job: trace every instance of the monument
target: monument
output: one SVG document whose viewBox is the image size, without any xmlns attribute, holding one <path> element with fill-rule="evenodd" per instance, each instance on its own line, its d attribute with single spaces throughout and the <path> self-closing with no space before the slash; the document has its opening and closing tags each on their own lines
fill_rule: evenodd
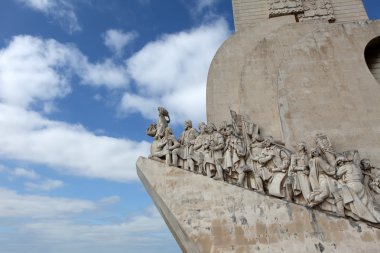
<svg viewBox="0 0 380 253">
<path fill-rule="evenodd" d="M 207 123 L 200 123 L 196 130 L 189 119 L 184 124 L 184 131 L 178 139 L 171 133 L 169 112 L 163 107 L 158 107 L 158 121 L 147 128 L 147 134 L 154 137 L 149 158 L 140 157 L 136 164 L 138 174 L 180 246 L 184 252 L 378 252 L 380 244 L 380 83 L 380 21 L 368 21 L 361 0 L 232 0 L 236 32 L 219 49 L 210 66 L 207 85 Z"/>
</svg>

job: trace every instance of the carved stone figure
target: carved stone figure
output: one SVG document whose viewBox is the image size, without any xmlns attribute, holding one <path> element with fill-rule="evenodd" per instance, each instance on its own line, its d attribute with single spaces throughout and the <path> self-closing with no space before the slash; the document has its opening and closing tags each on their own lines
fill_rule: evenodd
<svg viewBox="0 0 380 253">
<path fill-rule="evenodd" d="M 170 117 L 168 111 L 163 107 L 158 107 L 158 118 L 156 126 L 157 128 L 155 138 L 156 139 L 162 138 L 164 136 L 165 130 L 170 122 Z"/>
<path fill-rule="evenodd" d="M 207 126 L 204 122 L 200 122 L 198 126 L 200 133 L 196 138 L 196 139 L 191 141 L 194 145 L 193 144 L 193 149 L 194 151 L 192 155 L 192 159 L 196 162 L 196 166 L 198 167 L 197 171 L 200 175 L 201 174 L 205 173 L 203 166 L 204 159 L 204 155 L 202 152 L 202 147 L 205 141 L 208 140 L 207 127 Z"/>
<path fill-rule="evenodd" d="M 338 156 L 336 160 L 337 170 L 336 174 L 339 179 L 340 177 L 339 183 L 340 181 L 343 193 L 343 200 L 345 208 L 349 211 L 346 214 L 356 219 L 360 218 L 371 222 L 376 223 L 380 222 L 380 210 L 376 210 L 374 204 L 372 200 L 365 190 L 365 188 L 362 182 L 363 176 L 361 169 L 356 165 L 350 161 L 349 161 L 343 156 Z"/>
<path fill-rule="evenodd" d="M 181 135 L 179 139 L 180 147 L 177 148 L 173 150 L 172 154 L 173 160 L 173 164 L 174 166 L 178 166 L 178 158 L 181 158 L 183 162 L 183 168 L 191 171 L 195 171 L 194 164 L 193 156 L 194 152 L 193 148 L 194 144 L 193 140 L 194 141 L 198 135 L 197 131 L 193 128 L 192 127 L 192 121 L 187 119 L 184 123 L 184 130 Z"/>
<path fill-rule="evenodd" d="M 223 174 L 222 165 L 223 157 L 224 141 L 224 137 L 217 130 L 214 124 L 210 123 L 207 127 L 208 132 L 209 136 L 209 148 L 211 152 L 211 156 L 213 160 L 213 163 L 216 169 L 216 173 L 214 177 L 214 179 L 219 180 L 223 180 Z"/>
<path fill-rule="evenodd" d="M 312 149 L 310 154 L 311 158 L 309 162 L 309 166 L 310 170 L 309 179 L 312 191 L 309 195 L 307 199 L 309 203 L 309 206 L 313 207 L 322 204 L 320 203 L 326 204 L 321 209 L 326 209 L 330 211 L 334 211 L 340 216 L 344 216 L 343 200 L 341 195 L 338 191 L 337 186 L 337 182 L 333 177 L 336 171 L 334 166 L 332 166 L 322 158 L 319 149 Z"/>
<path fill-rule="evenodd" d="M 380 195 L 380 169 L 372 166 L 370 160 L 368 159 L 362 159 L 360 162 L 361 167 L 364 175 L 364 179 L 363 181 L 364 185 L 370 189 L 370 192 L 376 196 L 377 197 L 376 195 Z"/>
<path fill-rule="evenodd" d="M 264 147 L 261 152 L 259 156 L 251 159 L 259 163 L 255 171 L 254 171 L 257 189 L 258 191 L 263 192 L 264 190 L 264 182 L 268 183 L 268 193 L 272 195 L 280 197 L 284 197 L 284 193 L 282 193 L 282 187 L 283 181 L 286 175 L 285 171 L 286 172 L 289 166 L 290 162 L 289 156 L 283 150 L 273 143 L 273 138 L 269 137 L 262 142 Z"/>
<path fill-rule="evenodd" d="M 236 134 L 232 125 L 228 125 L 226 129 L 227 137 L 224 149 L 224 165 L 223 167 L 227 174 L 231 176 L 235 173 L 239 174 L 237 180 L 237 185 L 244 186 L 245 172 L 246 163 L 245 161 L 246 151 L 246 147 L 242 138 Z"/>
<path fill-rule="evenodd" d="M 180 147 L 180 143 L 178 142 L 173 134 L 172 130 L 170 127 L 166 127 L 164 134 L 160 139 L 155 140 L 154 144 L 151 150 L 151 154 L 150 157 L 155 158 L 165 158 L 166 164 L 170 165 L 171 164 L 172 151 L 177 148 Z"/>
<path fill-rule="evenodd" d="M 310 175 L 309 166 L 309 158 L 307 153 L 306 144 L 302 142 L 297 145 L 297 153 L 291 155 L 291 159 L 290 166 L 288 172 L 288 176 L 289 184 L 287 184 L 287 195 L 289 198 L 289 200 L 296 200 L 296 202 L 301 202 L 300 197 L 301 195 L 303 198 L 303 200 L 307 200 L 307 198 L 311 192 L 311 188 L 309 180 L 309 173 Z"/>
<path fill-rule="evenodd" d="M 336 156 L 335 155 L 336 153 L 332 146 L 330 139 L 324 134 L 322 133 L 318 133 L 317 135 L 316 133 L 315 141 L 316 145 L 322 153 L 322 156 L 331 166 L 335 166 L 335 160 Z"/>
</svg>

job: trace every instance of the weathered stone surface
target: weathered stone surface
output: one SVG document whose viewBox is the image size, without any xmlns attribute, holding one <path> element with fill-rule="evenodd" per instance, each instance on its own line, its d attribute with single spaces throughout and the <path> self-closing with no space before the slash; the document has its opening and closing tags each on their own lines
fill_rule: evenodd
<svg viewBox="0 0 380 253">
<path fill-rule="evenodd" d="M 299 17 L 301 21 L 305 19 L 316 18 L 326 18 L 322 15 L 326 13 L 327 9 L 329 9 L 328 13 L 334 12 L 332 14 L 333 19 L 327 18 L 331 21 L 339 23 L 340 22 L 348 22 L 368 19 L 362 0 L 302 0 L 303 6 L 301 9 L 299 5 L 300 0 L 232 0 L 235 27 L 235 31 L 240 31 L 247 28 L 256 26 L 270 18 L 276 19 L 276 16 L 289 15 L 293 17 L 301 12 L 305 12 L 305 14 Z M 326 9 L 326 3 L 328 3 L 328 7 Z"/>
<path fill-rule="evenodd" d="M 364 56 L 366 45 L 373 39 L 380 36 L 380 21 L 368 21 L 339 24 L 330 24 L 318 21 L 310 21 L 293 24 L 284 22 L 275 26 L 271 24 L 279 17 L 259 25 L 251 30 L 244 30 L 235 34 L 224 43 L 215 56 L 209 71 L 207 90 L 207 117 L 209 122 L 221 123 L 228 115 L 229 108 L 248 116 L 264 130 L 263 134 L 272 136 L 290 146 L 304 139 L 308 146 L 313 146 L 313 137 L 318 132 L 324 132 L 334 140 L 333 145 L 339 150 L 358 149 L 362 158 L 369 158 L 376 164 L 380 163 L 380 86 L 367 67 Z"/>
<path fill-rule="evenodd" d="M 377 252 L 380 245 L 380 230 L 361 222 L 353 221 L 310 209 L 251 191 L 232 185 L 160 163 L 146 158 L 140 157 L 137 163 L 137 171 L 139 176 L 184 252 L 310 252 Z"/>
</svg>

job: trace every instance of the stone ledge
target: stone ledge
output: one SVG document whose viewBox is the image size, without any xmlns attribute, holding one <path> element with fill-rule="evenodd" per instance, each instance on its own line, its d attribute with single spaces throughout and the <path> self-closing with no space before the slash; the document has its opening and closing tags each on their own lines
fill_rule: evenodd
<svg viewBox="0 0 380 253">
<path fill-rule="evenodd" d="M 140 157 L 137 162 L 137 171 L 139 176 L 180 246 L 184 252 L 293 252 L 377 252 L 380 245 L 380 229 L 371 227 L 364 223 L 341 218 L 261 194 L 173 167 L 146 158 Z"/>
</svg>

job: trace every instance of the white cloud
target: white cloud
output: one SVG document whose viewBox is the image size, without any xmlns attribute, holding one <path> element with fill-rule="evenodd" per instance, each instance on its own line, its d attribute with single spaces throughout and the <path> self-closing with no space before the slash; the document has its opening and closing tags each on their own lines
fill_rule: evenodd
<svg viewBox="0 0 380 253">
<path fill-rule="evenodd" d="M 104 198 L 100 200 L 100 203 L 104 205 L 110 205 L 118 203 L 120 201 L 120 197 L 118 196 L 111 196 Z"/>
<path fill-rule="evenodd" d="M 38 179 L 40 176 L 33 170 L 21 168 L 15 168 L 11 173 L 12 176 L 17 177 L 21 177 L 29 179 Z"/>
<path fill-rule="evenodd" d="M 81 125 L 70 125 L 62 122 L 47 120 L 37 113 L 0 103 L 0 131 L 3 135 L 0 139 L 0 154 L 10 159 L 15 159 L 47 165 L 65 173 L 92 178 L 100 178 L 117 181 L 121 181 L 136 180 L 135 162 L 140 155 L 148 155 L 149 145 L 146 141 L 139 142 L 123 139 L 119 139 L 103 136 L 97 136 L 83 128 Z"/>
<path fill-rule="evenodd" d="M 64 96 L 70 91 L 70 87 L 68 83 L 67 73 L 60 73 L 55 69 L 65 66 L 71 52 L 77 55 L 74 48 L 60 44 L 53 40 L 42 41 L 41 39 L 28 36 L 17 36 L 12 41 L 7 48 L 0 50 L 0 100 L 6 103 L 25 107 L 38 100 L 48 102 L 55 98 Z"/>
<path fill-rule="evenodd" d="M 60 25 L 70 33 L 76 32 L 81 30 L 81 27 L 76 16 L 74 7 L 69 0 L 17 0 L 26 6 L 36 11 L 42 12 L 44 14 L 58 22 Z"/>
<path fill-rule="evenodd" d="M 71 90 L 70 80 L 73 74 L 77 75 L 83 84 L 98 86 L 105 86 L 111 89 L 125 87 L 128 83 L 128 78 L 124 66 L 118 66 L 110 60 L 106 60 L 100 63 L 92 63 L 88 62 L 87 57 L 80 52 L 74 45 L 62 44 L 52 39 L 45 40 L 37 37 L 27 36 L 15 36 L 7 47 L 0 50 L 0 102 L 24 107 L 28 107 L 37 102 L 43 102 L 44 111 L 48 112 L 55 109 L 52 103 L 54 99 L 62 97 L 68 94 Z"/>
<path fill-rule="evenodd" d="M 25 187 L 30 191 L 50 191 L 59 188 L 63 187 L 64 183 L 61 181 L 59 180 L 45 179 L 40 182 L 29 182 L 25 183 Z"/>
<path fill-rule="evenodd" d="M 63 220 L 30 222 L 22 227 L 23 231 L 27 231 L 34 234 L 38 234 L 40 238 L 46 241 L 51 241 L 63 243 L 75 243 L 79 241 L 83 243 L 92 243 L 102 242 L 102 244 L 114 244 L 137 243 L 141 244 L 148 243 L 154 243 L 154 237 L 151 233 L 162 233 L 166 226 L 161 217 L 154 207 L 150 207 L 139 215 L 133 216 L 126 220 L 119 223 L 112 223 L 96 225 L 90 224 L 83 224 L 73 223 L 67 220 Z M 164 238 L 156 238 L 156 244 Z"/>
<path fill-rule="evenodd" d="M 89 201 L 64 198 L 56 198 L 34 195 L 21 195 L 8 189 L 0 188 L 0 198 L 2 202 L 0 206 L 0 218 L 26 218 L 56 218 L 63 217 L 68 215 L 81 213 L 85 211 L 94 210 L 97 208 L 96 203 Z"/>
<path fill-rule="evenodd" d="M 138 94 L 126 93 L 123 98 L 121 104 L 121 110 L 127 113 L 138 111 L 147 118 L 156 119 L 156 105 L 162 105 L 168 109 L 175 123 L 181 122 L 186 119 L 191 119 L 195 121 L 200 121 L 205 119 L 206 82 L 209 65 L 216 51 L 224 40 L 227 38 L 230 32 L 227 24 L 224 19 L 219 19 L 191 30 L 174 34 L 166 35 L 156 41 L 149 43 L 127 61 L 128 72 L 138 87 Z"/>
<path fill-rule="evenodd" d="M 156 252 L 158 247 L 166 252 L 178 252 L 178 247 L 173 244 L 168 246 L 168 240 L 174 241 L 164 222 L 155 208 L 151 206 L 128 218 L 102 219 L 99 216 L 105 208 L 118 202 L 120 198 L 116 196 L 111 196 L 95 201 L 79 199 L 50 197 L 35 195 L 25 195 L 0 187 L 0 197 L 1 201 L 0 210 L 1 227 L 0 240 L 2 241 L 1 248 L 3 252 L 25 252 L 22 245 L 29 245 L 28 253 L 41 252 L 40 247 L 56 252 L 123 252 L 127 249 L 132 252 L 137 252 L 139 247 L 143 246 L 146 252 Z"/>
<path fill-rule="evenodd" d="M 104 36 L 104 42 L 107 47 L 118 56 L 122 56 L 125 46 L 131 42 L 137 37 L 137 33 L 135 32 L 124 32 L 120 30 L 116 29 L 111 29 L 107 30 Z"/>
<path fill-rule="evenodd" d="M 213 6 L 220 1 L 218 0 L 197 0 L 196 3 L 196 9 L 199 13 L 200 12 L 206 8 L 209 8 Z"/>
</svg>

